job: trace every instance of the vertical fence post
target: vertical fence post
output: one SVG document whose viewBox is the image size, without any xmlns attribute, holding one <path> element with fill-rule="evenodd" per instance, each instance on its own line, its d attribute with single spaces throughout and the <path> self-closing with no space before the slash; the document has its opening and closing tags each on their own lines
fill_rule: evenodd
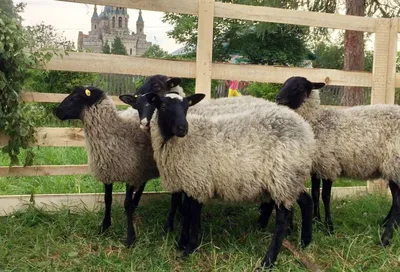
<svg viewBox="0 0 400 272">
<path fill-rule="evenodd" d="M 390 36 L 391 28 L 390 30 L 391 19 L 377 19 L 376 23 L 375 38 L 374 46 L 373 67 L 373 78 L 371 96 L 371 104 L 383 104 L 387 101 L 386 97 L 389 77 L 388 73 L 389 63 L 390 62 L 389 58 L 390 56 L 389 49 L 391 37 Z"/>
<path fill-rule="evenodd" d="M 377 19 L 375 38 L 373 66 L 373 77 L 371 97 L 371 104 L 394 104 L 395 94 L 396 61 L 397 49 L 398 18 L 394 18 L 390 19 Z M 379 192 L 383 193 L 387 191 L 387 184 L 385 180 L 379 179 L 377 180 L 369 180 L 367 183 L 367 189 L 369 193 L 375 192 Z"/>
<path fill-rule="evenodd" d="M 199 0 L 198 30 L 197 44 L 196 65 L 196 93 L 205 93 L 207 98 L 211 98 L 211 76 L 212 56 L 213 36 L 214 6 L 215 0 Z"/>
</svg>

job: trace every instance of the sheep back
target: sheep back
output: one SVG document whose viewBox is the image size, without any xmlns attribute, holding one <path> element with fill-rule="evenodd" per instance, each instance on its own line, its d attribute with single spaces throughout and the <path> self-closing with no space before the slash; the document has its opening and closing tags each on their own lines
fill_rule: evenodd
<svg viewBox="0 0 400 272">
<path fill-rule="evenodd" d="M 306 190 L 304 185 L 310 174 L 315 143 L 311 127 L 298 115 L 285 107 L 274 106 L 256 111 L 251 110 L 230 115 L 226 115 L 208 118 L 197 115 L 188 115 L 189 129 L 188 135 L 183 138 L 174 137 L 165 143 L 162 138 L 157 123 L 157 117 L 152 119 L 151 133 L 154 156 L 161 175 L 163 187 L 173 192 L 184 190 L 189 195 L 202 202 L 218 197 L 228 201 L 256 201 L 265 196 L 270 196 L 278 205 L 282 204 L 288 208 L 292 206 L 300 192 Z"/>
</svg>

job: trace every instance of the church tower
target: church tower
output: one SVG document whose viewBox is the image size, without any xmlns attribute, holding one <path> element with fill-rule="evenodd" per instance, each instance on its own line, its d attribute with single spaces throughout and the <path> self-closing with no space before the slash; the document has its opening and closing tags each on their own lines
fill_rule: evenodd
<svg viewBox="0 0 400 272">
<path fill-rule="evenodd" d="M 136 24 L 136 31 L 138 35 L 144 35 L 144 22 L 142 16 L 142 12 L 143 11 L 139 10 L 139 14 Z"/>
<path fill-rule="evenodd" d="M 91 20 L 91 31 L 96 32 L 97 32 L 100 26 L 100 21 L 97 11 L 97 5 L 95 5 L 93 14 Z"/>
</svg>

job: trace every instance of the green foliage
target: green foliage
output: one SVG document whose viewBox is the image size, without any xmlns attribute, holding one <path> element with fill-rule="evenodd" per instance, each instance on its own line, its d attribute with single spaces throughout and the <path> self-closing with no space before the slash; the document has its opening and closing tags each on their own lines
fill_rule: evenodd
<svg viewBox="0 0 400 272">
<path fill-rule="evenodd" d="M 121 37 L 116 37 L 113 42 L 111 48 L 111 54 L 123 55 L 127 55 L 127 51 L 120 38 Z"/>
<path fill-rule="evenodd" d="M 251 63 L 270 64 L 284 65 L 289 64 L 298 65 L 305 58 L 306 50 L 305 38 L 308 33 L 308 27 L 303 27 L 266 23 L 261 23 L 221 18 L 215 18 L 214 24 L 213 61 L 227 61 L 233 53 L 241 55 Z M 187 15 L 171 13 L 166 13 L 162 20 L 171 24 L 175 27 L 168 32 L 168 36 L 173 38 L 179 42 L 185 44 L 187 48 L 196 49 L 197 39 L 197 17 L 191 15 Z M 221 2 L 231 2 L 237 4 L 248 4 L 260 6 L 266 6 L 286 8 L 298 8 L 298 3 L 293 0 L 282 1 L 250 0 L 245 0 L 225 1 Z"/>
<path fill-rule="evenodd" d="M 0 128 L 1 132 L 10 137 L 7 146 L 3 147 L 2 151 L 8 154 L 11 160 L 10 163 L 12 165 L 20 163 L 17 156 L 20 152 L 20 148 L 28 148 L 29 144 L 34 141 L 34 124 L 36 119 L 41 117 L 34 105 L 25 105 L 20 98 L 20 93 L 28 75 L 28 69 L 31 67 L 37 67 L 52 57 L 52 53 L 36 51 L 34 45 L 29 38 L 29 35 L 16 20 L 9 17 L 0 10 Z M 33 153 L 29 151 L 25 157 L 25 165 L 30 164 L 33 159 Z"/>
<path fill-rule="evenodd" d="M 246 92 L 250 95 L 261 98 L 263 98 L 270 101 L 275 101 L 276 97 L 276 96 L 279 92 L 282 86 L 282 84 L 268 83 L 263 83 L 256 82 L 252 83 L 247 87 Z"/>
<path fill-rule="evenodd" d="M 23 10 L 26 5 L 25 3 L 18 3 L 15 7 L 12 0 L 1 0 L 0 3 L 0 11 L 1 9 L 4 13 L 6 15 L 11 18 L 16 18 L 14 19 L 20 20 L 21 18 L 18 13 L 23 11 Z"/>
<path fill-rule="evenodd" d="M 107 40 L 106 41 L 103 47 L 102 48 L 102 53 L 106 54 L 110 54 L 111 53 L 111 49 L 109 44 Z"/>
<path fill-rule="evenodd" d="M 42 21 L 42 23 L 37 25 L 31 26 L 27 26 L 27 30 L 29 35 L 32 39 L 35 48 L 44 50 L 49 49 L 54 49 L 73 50 L 75 46 L 73 41 L 68 40 L 61 34 L 56 32 L 56 31 L 52 25 L 45 25 Z"/>
<path fill-rule="evenodd" d="M 318 68 L 337 69 L 342 70 L 344 66 L 344 50 L 343 45 L 330 44 L 321 42 L 316 45 L 314 52 L 316 56 L 316 58 L 313 62 L 313 67 Z"/>
<path fill-rule="evenodd" d="M 152 44 L 148 49 L 143 55 L 143 57 L 154 58 L 165 58 L 169 56 L 168 52 L 162 49 L 159 45 L 155 44 Z"/>
</svg>

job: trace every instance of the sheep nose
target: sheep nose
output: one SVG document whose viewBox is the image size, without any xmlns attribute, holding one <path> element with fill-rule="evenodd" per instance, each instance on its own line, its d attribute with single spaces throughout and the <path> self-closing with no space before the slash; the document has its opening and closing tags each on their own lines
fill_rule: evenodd
<svg viewBox="0 0 400 272">
<path fill-rule="evenodd" d="M 188 129 L 187 126 L 180 125 L 182 126 L 178 126 L 177 131 L 178 129 L 178 133 L 181 135 L 183 135 L 187 134 Z"/>
</svg>

